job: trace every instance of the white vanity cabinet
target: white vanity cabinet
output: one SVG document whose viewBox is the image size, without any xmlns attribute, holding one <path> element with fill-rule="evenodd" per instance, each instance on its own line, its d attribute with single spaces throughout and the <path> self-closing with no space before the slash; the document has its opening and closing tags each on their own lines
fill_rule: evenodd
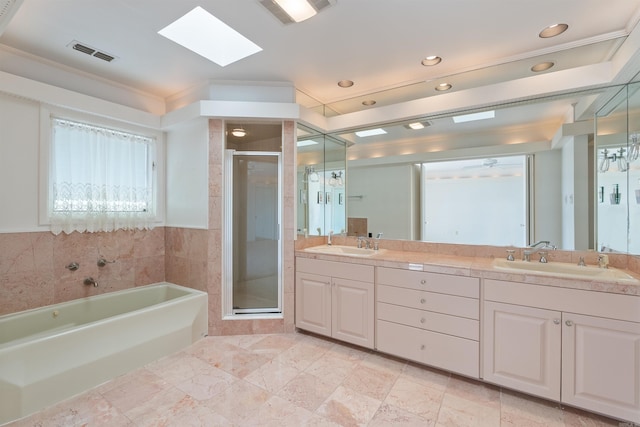
<svg viewBox="0 0 640 427">
<path fill-rule="evenodd" d="M 376 347 L 379 351 L 475 378 L 479 378 L 479 282 L 478 278 L 378 267 L 376 283 Z"/>
<path fill-rule="evenodd" d="M 487 381 L 603 414 L 640 423 L 640 297 L 485 279 L 484 284 L 483 329 L 483 378 Z"/>
<path fill-rule="evenodd" d="M 298 328 L 369 348 L 374 349 L 374 267 L 372 266 L 312 259 L 297 257 L 296 262 L 296 292 L 295 323 Z"/>
</svg>

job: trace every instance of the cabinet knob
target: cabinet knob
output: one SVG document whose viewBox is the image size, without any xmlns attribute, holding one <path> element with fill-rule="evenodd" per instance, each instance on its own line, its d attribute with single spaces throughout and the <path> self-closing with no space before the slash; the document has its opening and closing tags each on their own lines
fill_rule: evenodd
<svg viewBox="0 0 640 427">
<path fill-rule="evenodd" d="M 424 324 L 426 321 L 426 319 L 425 318 L 421 318 L 420 321 L 420 323 Z"/>
<path fill-rule="evenodd" d="M 423 285 L 426 284 L 426 280 L 424 279 L 423 279 L 419 282 Z"/>
<path fill-rule="evenodd" d="M 560 319 L 555 319 L 554 318 L 553 323 L 557 325 L 560 324 Z"/>
<path fill-rule="evenodd" d="M 423 304 L 427 301 L 425 300 L 427 299 L 423 298 L 419 301 Z"/>
<path fill-rule="evenodd" d="M 421 345 L 420 349 L 421 347 L 421 350 L 423 350 L 425 349 L 425 345 L 423 345 L 425 344 Z"/>
<path fill-rule="evenodd" d="M 565 321 L 566 326 L 570 326 L 569 327 L 573 326 L 573 322 L 570 320 L 566 320 L 568 321 Z"/>
</svg>

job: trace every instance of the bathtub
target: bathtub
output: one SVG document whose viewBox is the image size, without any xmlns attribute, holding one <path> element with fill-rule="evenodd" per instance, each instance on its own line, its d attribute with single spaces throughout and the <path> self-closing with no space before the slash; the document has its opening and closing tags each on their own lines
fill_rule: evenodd
<svg viewBox="0 0 640 427">
<path fill-rule="evenodd" d="M 207 293 L 163 282 L 155 284 L 99 295 L 12 314 L 0 316 L 0 424 L 26 416 L 47 406 L 89 389 L 119 375 L 184 348 L 207 334 Z"/>
</svg>

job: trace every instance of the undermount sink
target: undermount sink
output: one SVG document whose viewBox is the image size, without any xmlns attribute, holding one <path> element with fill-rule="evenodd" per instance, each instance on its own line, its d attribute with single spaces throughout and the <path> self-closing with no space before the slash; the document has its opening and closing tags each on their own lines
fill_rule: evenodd
<svg viewBox="0 0 640 427">
<path fill-rule="evenodd" d="M 374 255 L 383 253 L 386 251 L 383 249 L 375 250 L 371 249 L 352 247 L 352 246 L 330 245 L 323 245 L 303 249 L 307 252 L 327 254 L 336 255 L 351 256 L 360 257 L 370 257 Z"/>
<path fill-rule="evenodd" d="M 505 271 L 555 276 L 560 277 L 577 278 L 606 281 L 622 281 L 636 283 L 640 282 L 637 279 L 622 271 L 612 267 L 605 269 L 594 266 L 580 266 L 568 263 L 554 262 L 542 263 L 534 261 L 529 262 L 523 261 L 509 261 L 505 259 L 495 259 L 493 263 L 494 268 Z"/>
</svg>

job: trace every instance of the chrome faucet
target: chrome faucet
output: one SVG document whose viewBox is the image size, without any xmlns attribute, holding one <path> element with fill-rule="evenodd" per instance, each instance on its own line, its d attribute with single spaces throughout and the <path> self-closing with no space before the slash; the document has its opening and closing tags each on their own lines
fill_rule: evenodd
<svg viewBox="0 0 640 427">
<path fill-rule="evenodd" d="M 366 249 L 370 249 L 371 248 L 371 244 L 370 240 L 366 239 L 365 236 L 358 236 L 357 239 L 357 248 L 363 248 L 363 243 Z"/>
<path fill-rule="evenodd" d="M 88 277 L 84 279 L 84 285 L 93 285 L 94 287 L 98 287 L 98 283 L 95 279 L 91 277 Z"/>
<path fill-rule="evenodd" d="M 330 246 L 332 245 L 332 241 L 333 231 L 329 231 L 328 236 L 327 245 Z"/>
<path fill-rule="evenodd" d="M 379 249 L 379 243 L 381 236 L 382 238 L 383 233 L 381 232 L 379 232 L 376 237 L 374 241 L 373 248 L 376 251 L 380 250 Z"/>
<path fill-rule="evenodd" d="M 547 256 L 547 251 L 542 249 L 551 249 L 555 250 L 556 248 L 555 246 L 551 245 L 549 241 L 539 241 L 529 246 L 529 249 L 523 251 L 523 261 L 528 262 L 531 260 L 530 258 L 532 254 L 540 252 L 540 257 L 539 262 L 544 263 L 548 263 Z M 545 246 L 538 247 L 543 244 Z"/>
<path fill-rule="evenodd" d="M 603 254 L 599 254 L 598 257 L 598 266 L 599 268 L 608 269 L 609 261 L 608 255 Z"/>
</svg>

